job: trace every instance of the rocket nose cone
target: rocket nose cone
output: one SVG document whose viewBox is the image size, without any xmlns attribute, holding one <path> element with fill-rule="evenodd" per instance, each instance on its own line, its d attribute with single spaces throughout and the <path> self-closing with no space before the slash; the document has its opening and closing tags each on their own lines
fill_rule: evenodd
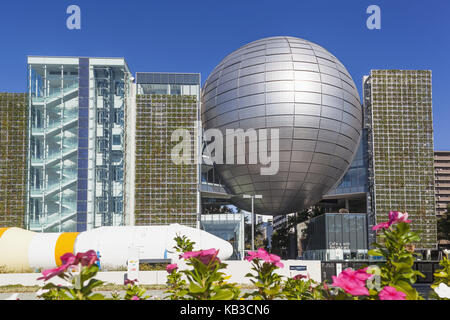
<svg viewBox="0 0 450 320">
<path fill-rule="evenodd" d="M 211 235 L 211 239 L 208 239 L 208 243 L 211 247 L 219 250 L 218 254 L 218 258 L 221 260 L 226 260 L 230 258 L 232 256 L 233 252 L 233 247 L 230 242 L 227 241 L 215 236 Z"/>
<path fill-rule="evenodd" d="M 229 242 L 218 237 L 210 233 L 203 231 L 202 232 L 201 243 L 199 243 L 201 249 L 209 249 L 213 248 L 219 250 L 218 254 L 218 258 L 221 260 L 226 260 L 230 258 L 232 256 L 233 252 L 233 247 L 230 242 Z"/>
<path fill-rule="evenodd" d="M 227 241 L 224 241 L 223 239 L 223 243 L 221 246 L 219 250 L 218 256 L 220 260 L 226 260 L 230 258 L 232 256 L 233 252 L 233 248 L 231 244 Z"/>
</svg>

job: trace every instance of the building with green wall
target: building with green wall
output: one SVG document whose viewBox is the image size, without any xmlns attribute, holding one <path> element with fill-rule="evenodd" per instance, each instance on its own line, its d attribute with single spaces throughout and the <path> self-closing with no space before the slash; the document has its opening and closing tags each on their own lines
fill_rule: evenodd
<svg viewBox="0 0 450 320">
<path fill-rule="evenodd" d="M 124 58 L 100 58 L 29 56 L 28 61 L 29 124 L 28 129 L 29 138 L 28 161 L 29 165 L 26 227 L 32 231 L 53 232 L 80 232 L 104 226 L 117 226 L 124 225 L 124 147 L 125 126 L 124 115 L 129 107 L 128 90 L 131 84 L 131 74 Z"/>
<path fill-rule="evenodd" d="M 412 222 L 412 230 L 420 232 L 421 242 L 416 244 L 416 249 L 435 249 L 437 241 L 436 236 L 436 223 L 434 189 L 434 162 L 432 99 L 432 75 L 430 70 L 372 70 L 369 76 L 364 77 L 364 104 L 366 116 L 366 121 L 365 125 L 368 130 L 369 184 L 369 231 L 376 224 L 388 220 L 389 211 L 407 211 Z M 376 235 L 372 232 L 368 243 L 374 242 Z"/>
<path fill-rule="evenodd" d="M 24 227 L 25 209 L 26 187 L 27 139 L 27 96 L 23 93 L 0 93 L 0 227 Z"/>
<path fill-rule="evenodd" d="M 130 126 L 135 122 L 134 144 L 135 148 L 130 168 L 134 168 L 133 177 L 129 180 L 134 190 L 128 199 L 129 211 L 133 216 L 130 220 L 130 224 L 139 225 L 163 225 L 177 223 L 195 227 L 199 225 L 200 203 L 199 186 L 199 165 L 196 160 L 198 149 L 198 129 L 200 82 L 200 74 L 142 73 L 137 72 L 136 77 L 136 109 L 135 120 L 127 118 Z M 178 140 L 172 141 L 172 133 L 178 129 L 187 130 L 189 137 L 185 142 L 187 147 L 191 146 L 191 157 L 192 161 L 180 164 L 174 163 L 171 156 L 173 148 L 180 142 Z M 133 133 L 133 128 L 128 131 Z"/>
</svg>

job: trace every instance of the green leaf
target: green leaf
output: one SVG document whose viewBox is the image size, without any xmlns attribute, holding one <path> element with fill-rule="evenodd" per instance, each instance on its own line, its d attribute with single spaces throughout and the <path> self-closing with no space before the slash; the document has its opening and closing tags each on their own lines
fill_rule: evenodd
<svg viewBox="0 0 450 320">
<path fill-rule="evenodd" d="M 371 289 L 369 289 L 369 294 L 372 296 L 376 295 L 379 293 L 375 290 Z"/>
<path fill-rule="evenodd" d="M 102 294 L 98 293 L 94 294 L 89 296 L 89 300 L 105 300 L 105 298 Z"/>
<path fill-rule="evenodd" d="M 372 249 L 368 251 L 368 255 L 373 256 L 383 256 L 383 254 L 379 251 L 381 250 L 376 249 Z"/>
<path fill-rule="evenodd" d="M 414 274 L 419 276 L 423 278 L 425 278 L 425 275 L 419 271 L 417 270 L 413 270 Z"/>
<path fill-rule="evenodd" d="M 392 261 L 391 263 L 398 269 L 398 272 L 409 271 L 410 271 L 411 267 L 411 264 L 402 262 L 396 262 Z"/>
<path fill-rule="evenodd" d="M 103 285 L 103 281 L 98 280 L 94 279 L 91 279 L 88 284 L 88 285 L 83 288 L 81 290 L 84 295 L 88 294 L 96 287 Z"/>
<path fill-rule="evenodd" d="M 219 290 L 215 295 L 211 297 L 211 300 L 231 300 L 233 297 L 233 292 L 229 290 Z"/>
<path fill-rule="evenodd" d="M 417 292 L 408 282 L 401 280 L 399 281 L 397 281 L 397 283 L 393 285 L 392 286 L 398 290 L 403 292 L 406 293 L 407 297 L 405 297 L 409 300 L 416 300 L 420 297 Z"/>
<path fill-rule="evenodd" d="M 405 233 L 409 232 L 410 228 L 410 225 L 407 223 L 398 223 L 397 225 L 397 229 L 401 234 L 405 234 Z"/>
<path fill-rule="evenodd" d="M 59 287 L 52 283 L 48 283 L 41 289 L 47 289 L 49 290 L 55 288 L 55 289 L 59 288 Z"/>
<path fill-rule="evenodd" d="M 192 293 L 201 293 L 205 292 L 206 288 L 203 288 L 193 283 L 190 283 L 189 287 L 189 291 Z"/>
</svg>

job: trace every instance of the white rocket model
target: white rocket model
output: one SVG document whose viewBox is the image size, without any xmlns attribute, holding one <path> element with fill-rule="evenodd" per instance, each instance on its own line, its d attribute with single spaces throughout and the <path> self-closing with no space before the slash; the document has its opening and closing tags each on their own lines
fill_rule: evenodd
<svg viewBox="0 0 450 320">
<path fill-rule="evenodd" d="M 177 259 L 177 255 L 173 248 L 176 244 L 174 238 L 178 235 L 185 236 L 195 243 L 194 250 L 201 250 L 213 248 L 219 249 L 218 257 L 222 260 L 228 259 L 233 253 L 232 244 L 205 231 L 176 224 L 166 226 L 118 227 L 104 227 L 80 233 L 38 233 L 16 228 L 0 228 L 0 265 L 8 270 L 19 272 L 31 269 L 48 269 L 61 265 L 60 257 L 67 252 L 76 253 L 93 250 L 99 253 L 102 267 L 111 268 L 125 267 L 127 262 L 130 249 L 139 249 L 139 260 L 148 260 Z"/>
</svg>

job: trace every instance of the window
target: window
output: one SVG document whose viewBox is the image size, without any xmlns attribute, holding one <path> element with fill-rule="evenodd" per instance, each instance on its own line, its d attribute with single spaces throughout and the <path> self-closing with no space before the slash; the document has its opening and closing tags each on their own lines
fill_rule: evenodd
<svg viewBox="0 0 450 320">
<path fill-rule="evenodd" d="M 114 113 L 114 123 L 116 124 L 123 125 L 124 121 L 123 122 L 124 114 L 122 110 L 115 110 Z"/>
<path fill-rule="evenodd" d="M 102 200 L 97 200 L 97 211 L 101 213 L 103 213 L 107 212 L 107 202 Z"/>
<path fill-rule="evenodd" d="M 114 166 L 112 171 L 113 173 L 113 181 L 120 182 L 124 181 L 123 180 L 123 168 L 118 166 Z"/>
<path fill-rule="evenodd" d="M 121 135 L 113 135 L 113 145 L 121 145 Z"/>
<path fill-rule="evenodd" d="M 123 202 L 122 198 L 118 197 L 115 197 L 113 201 L 113 209 L 114 213 L 122 213 L 123 211 Z"/>
<path fill-rule="evenodd" d="M 105 150 L 103 149 L 107 148 L 107 143 L 103 138 L 99 137 L 97 139 L 97 149 L 100 150 Z"/>
<path fill-rule="evenodd" d="M 103 124 L 105 121 L 105 115 L 103 110 L 99 111 L 97 113 L 97 123 L 99 124 Z"/>
<path fill-rule="evenodd" d="M 108 179 L 108 173 L 107 169 L 101 168 L 97 168 L 97 172 L 96 177 L 97 175 L 97 181 L 100 182 L 100 181 Z"/>
<path fill-rule="evenodd" d="M 115 95 L 123 97 L 124 93 L 124 82 L 120 81 L 116 81 L 115 86 Z"/>
</svg>

